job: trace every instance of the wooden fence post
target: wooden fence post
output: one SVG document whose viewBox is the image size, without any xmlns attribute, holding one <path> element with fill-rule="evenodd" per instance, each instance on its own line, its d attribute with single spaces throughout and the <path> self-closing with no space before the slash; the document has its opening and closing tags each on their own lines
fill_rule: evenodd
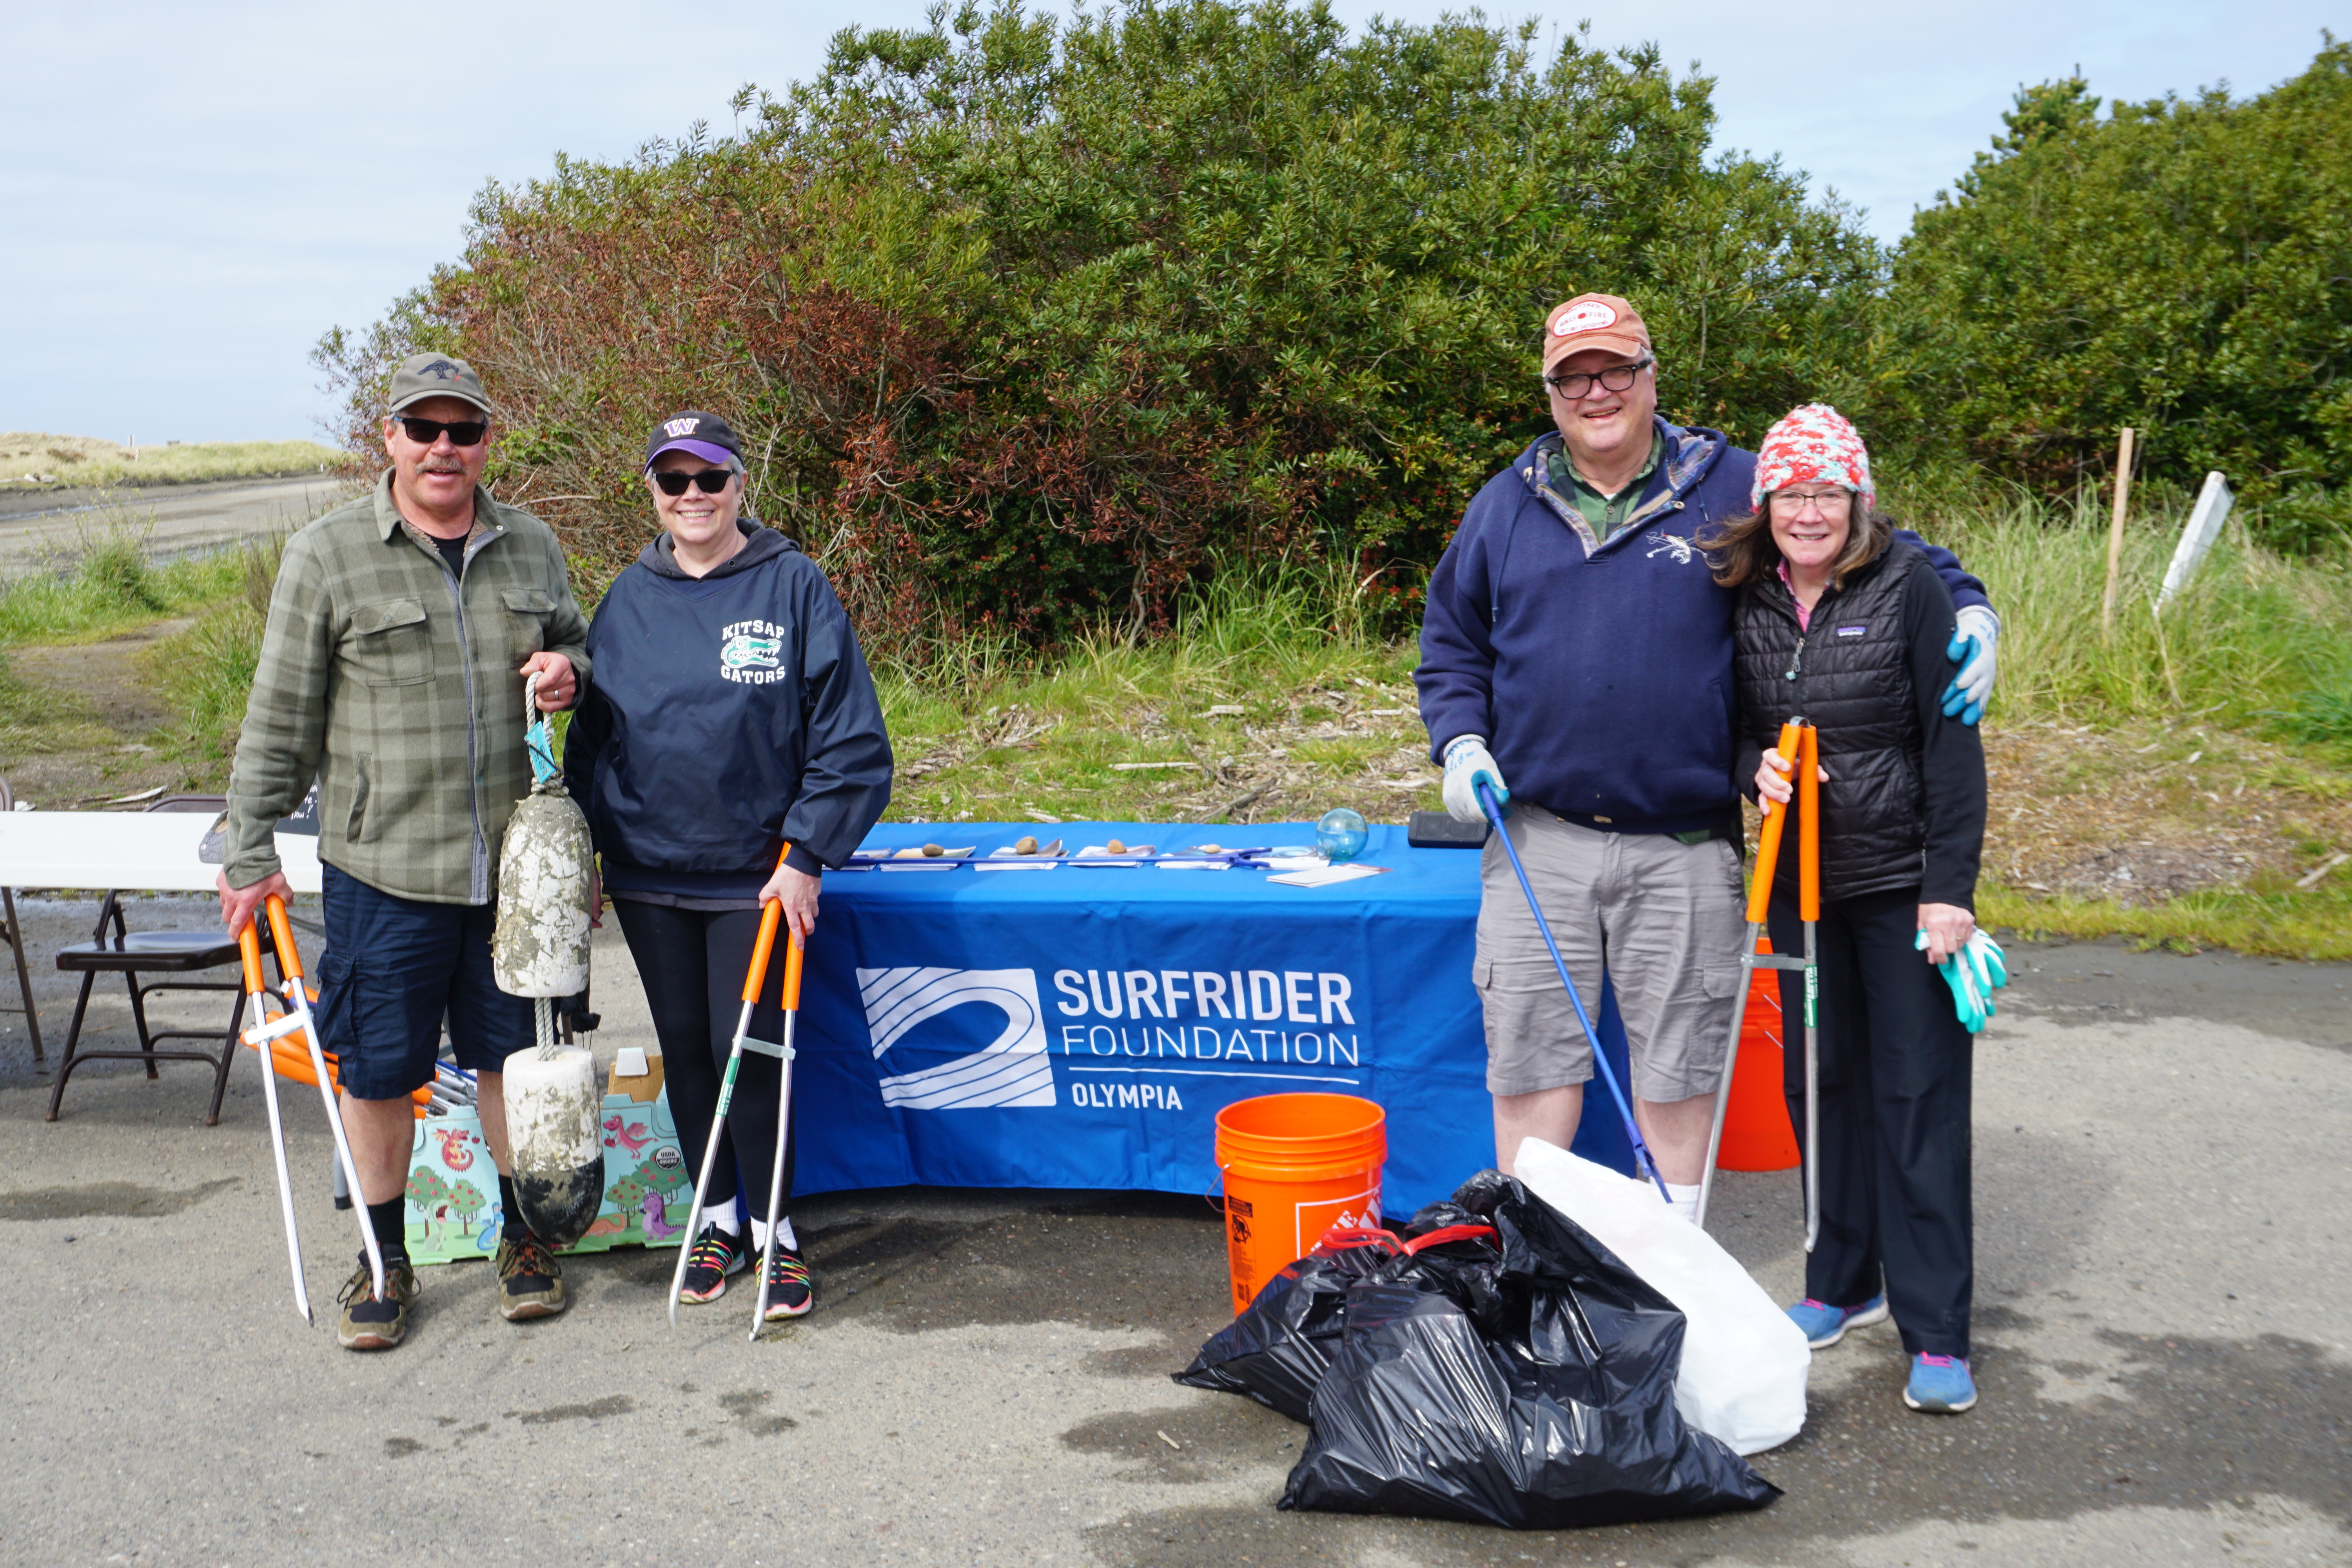
<svg viewBox="0 0 2352 1568">
<path fill-rule="evenodd" d="M 2120 433 L 2102 617 L 2103 633 L 2111 629 L 2113 612 L 2116 596 L 2135 444 L 2135 431 L 2130 427 L 2123 427 Z"/>
</svg>

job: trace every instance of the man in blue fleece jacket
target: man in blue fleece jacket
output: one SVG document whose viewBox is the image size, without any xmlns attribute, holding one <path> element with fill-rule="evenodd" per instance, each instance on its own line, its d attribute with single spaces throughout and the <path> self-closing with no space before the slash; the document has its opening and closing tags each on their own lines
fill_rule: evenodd
<svg viewBox="0 0 2352 1568">
<path fill-rule="evenodd" d="M 1431 578 L 1415 680 L 1451 815 L 1466 823 L 1482 819 L 1473 785 L 1482 780 L 1514 807 L 1506 823 L 1580 992 L 1597 1005 L 1604 972 L 1612 979 L 1629 1041 L 1636 1117 L 1680 1212 L 1693 1212 L 1728 1035 L 1742 941 L 1739 797 L 1734 773 L 1733 595 L 1714 585 L 1698 542 L 1710 527 L 1748 512 L 1755 458 L 1711 429 L 1677 427 L 1656 414 L 1657 360 L 1641 316 L 1621 297 L 1586 293 L 1558 306 L 1547 320 L 1541 368 L 1557 431 L 1541 437 L 1476 494 Z M 1566 1147 L 1578 1127 L 1591 1055 L 1498 844 L 1486 850 L 1474 979 L 1484 1006 L 1499 1167 L 1507 1173 L 1528 1135 Z M 1997 623 L 1980 584 L 1946 551 L 1921 543 L 1961 609 L 1947 710 L 1975 721 L 1991 688 Z"/>
</svg>

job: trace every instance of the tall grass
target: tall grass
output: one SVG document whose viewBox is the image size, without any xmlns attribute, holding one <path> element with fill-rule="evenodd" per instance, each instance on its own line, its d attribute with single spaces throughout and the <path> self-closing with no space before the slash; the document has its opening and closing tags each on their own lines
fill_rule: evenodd
<svg viewBox="0 0 2352 1568">
<path fill-rule="evenodd" d="M 228 758 L 244 718 L 256 671 L 269 604 L 287 535 L 250 541 L 221 558 L 222 570 L 235 572 L 232 596 L 214 605 L 193 626 L 159 645 L 149 656 L 150 679 L 181 715 L 176 729 L 180 750 L 192 763 L 218 763 Z"/>
<path fill-rule="evenodd" d="M 2326 694 L 2346 690 L 2352 672 L 2352 553 L 2284 557 L 2251 542 L 2242 523 L 2228 525 L 2188 587 L 2158 612 L 2153 602 L 2185 518 L 2176 508 L 2133 518 L 2127 532 L 2112 626 L 2101 623 L 2109 529 L 2105 510 L 2087 496 L 2078 504 L 2055 506 L 2026 500 L 1975 511 L 1953 510 L 1929 519 L 1921 531 L 1952 549 L 1985 584 L 2002 618 L 1997 713 L 2095 725 L 2193 717 L 2228 728 L 2272 729 L 2283 716 L 2308 712 L 2307 739 L 2335 739 L 2343 710 L 2327 708 Z"/>
<path fill-rule="evenodd" d="M 76 540 L 50 563 L 50 570 L 0 584 L 0 645 L 68 644 L 100 640 L 160 619 L 197 611 L 239 591 L 247 573 L 236 551 L 223 551 L 157 565 L 145 552 L 152 521 L 133 510 L 116 509 L 78 530 Z"/>
<path fill-rule="evenodd" d="M 135 447 L 102 439 L 16 431 L 0 435 L 0 484 L 55 484 L 78 487 L 143 486 L 330 472 L 346 455 L 308 440 L 149 444 Z"/>
</svg>

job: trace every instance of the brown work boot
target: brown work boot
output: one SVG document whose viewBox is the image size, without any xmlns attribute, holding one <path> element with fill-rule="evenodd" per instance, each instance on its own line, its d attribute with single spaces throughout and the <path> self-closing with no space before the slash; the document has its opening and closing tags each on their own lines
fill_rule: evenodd
<svg viewBox="0 0 2352 1568">
<path fill-rule="evenodd" d="M 384 1270 L 384 1294 L 377 1297 L 367 1257 L 362 1252 L 354 1274 L 337 1296 L 343 1308 L 338 1322 L 338 1342 L 346 1349 L 367 1351 L 394 1348 L 404 1341 L 409 1321 L 411 1306 L 419 1289 L 414 1268 L 404 1256 L 386 1260 Z"/>
<path fill-rule="evenodd" d="M 508 1321 L 520 1321 L 562 1313 L 568 1304 L 559 1263 L 538 1238 L 525 1231 L 518 1236 L 510 1232 L 502 1239 L 495 1258 L 500 1284 L 499 1311 Z"/>
</svg>

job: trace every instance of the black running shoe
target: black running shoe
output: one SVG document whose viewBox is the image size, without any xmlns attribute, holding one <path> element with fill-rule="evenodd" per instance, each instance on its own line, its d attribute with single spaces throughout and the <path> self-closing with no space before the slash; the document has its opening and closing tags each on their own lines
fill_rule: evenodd
<svg viewBox="0 0 2352 1568">
<path fill-rule="evenodd" d="M 509 1231 L 497 1252 L 496 1264 L 500 1284 L 499 1307 L 502 1317 L 510 1321 L 525 1321 L 561 1313 L 568 1304 L 560 1266 L 546 1247 L 533 1235 Z"/>
<path fill-rule="evenodd" d="M 339 1293 L 338 1300 L 343 1308 L 338 1322 L 338 1342 L 346 1349 L 367 1351 L 394 1348 L 403 1342 L 409 1322 L 411 1304 L 418 1293 L 417 1279 L 405 1256 L 385 1260 L 384 1290 L 381 1298 L 374 1292 L 373 1276 L 365 1252 L 361 1253 L 355 1273 Z"/>
<path fill-rule="evenodd" d="M 748 1258 L 741 1235 L 728 1233 L 715 1225 L 706 1225 L 690 1247 L 679 1294 L 681 1301 L 698 1304 L 715 1300 L 726 1292 L 728 1276 L 744 1269 Z"/>
<path fill-rule="evenodd" d="M 813 1281 L 799 1249 L 776 1247 L 768 1272 L 767 1303 L 763 1321 L 801 1316 L 811 1310 L 814 1304 Z"/>
</svg>

